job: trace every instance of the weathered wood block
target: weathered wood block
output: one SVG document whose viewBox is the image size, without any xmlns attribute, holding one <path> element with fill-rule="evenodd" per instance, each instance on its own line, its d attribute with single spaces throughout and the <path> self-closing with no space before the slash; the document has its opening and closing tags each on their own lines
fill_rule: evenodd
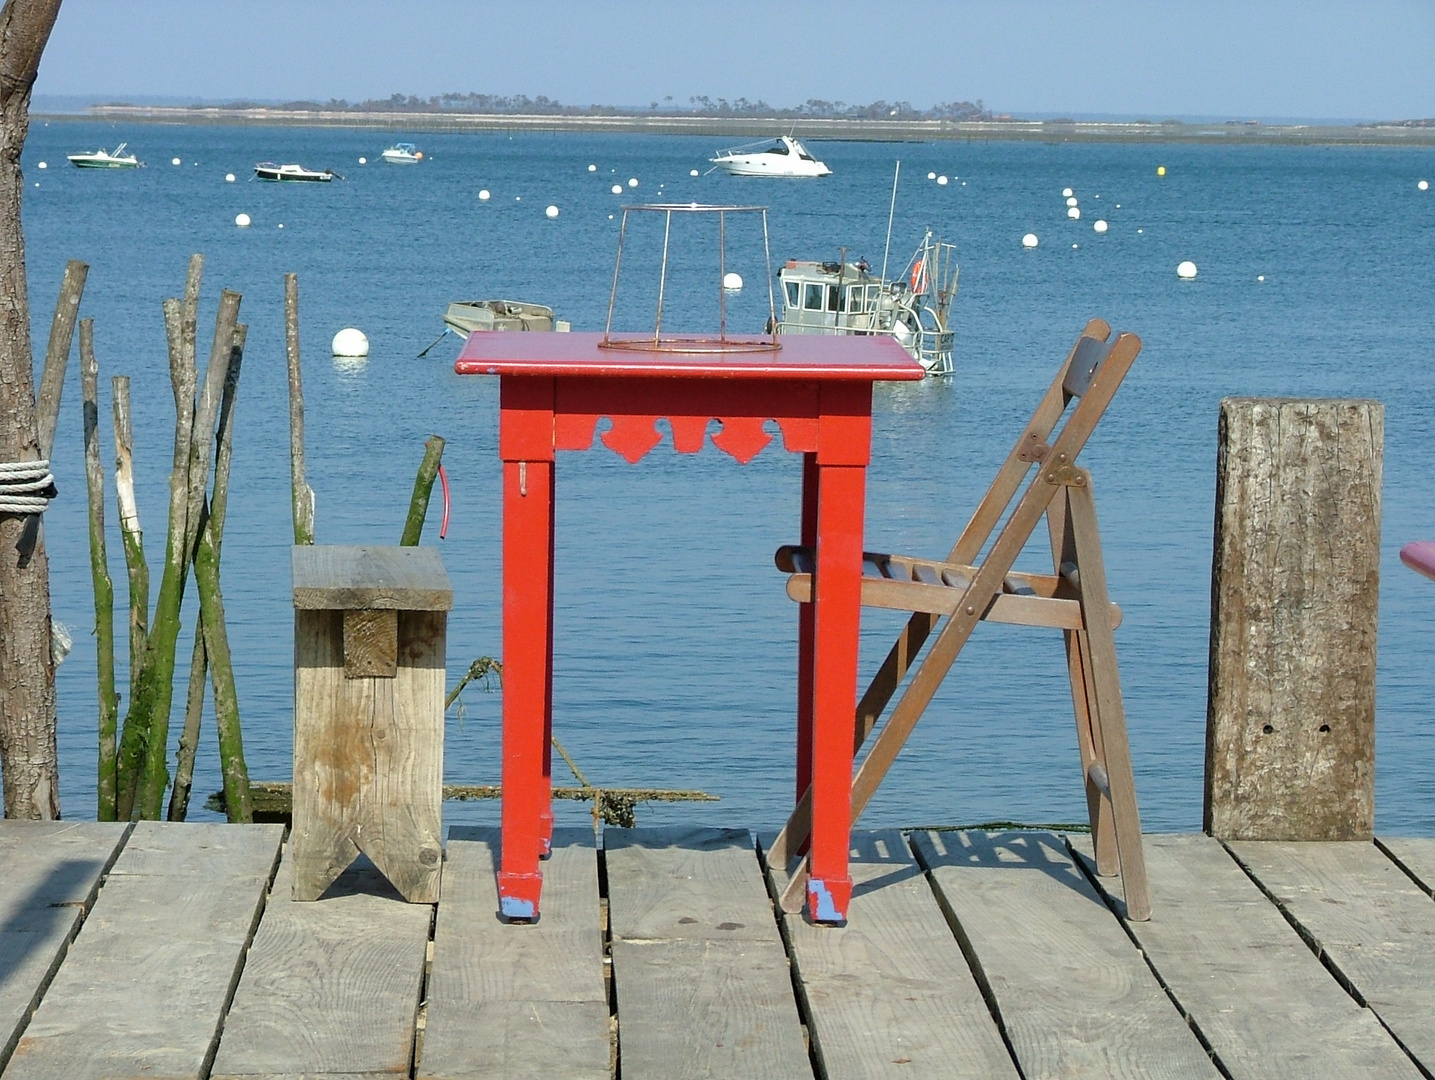
<svg viewBox="0 0 1435 1080">
<path fill-rule="evenodd" d="M 292 565 L 295 614 L 295 703 L 293 817 L 294 900 L 316 900 L 362 850 L 405 898 L 414 903 L 437 903 L 440 885 L 443 724 L 447 611 L 452 608 L 452 590 L 437 550 L 431 548 L 298 546 L 293 548 Z"/>
<path fill-rule="evenodd" d="M 1224 839 L 1305 841 L 1367 839 L 1372 835 L 1374 811 L 1374 718 L 1384 406 L 1375 401 L 1230 398 L 1221 402 L 1218 443 L 1204 817 L 1206 832 Z"/>
</svg>

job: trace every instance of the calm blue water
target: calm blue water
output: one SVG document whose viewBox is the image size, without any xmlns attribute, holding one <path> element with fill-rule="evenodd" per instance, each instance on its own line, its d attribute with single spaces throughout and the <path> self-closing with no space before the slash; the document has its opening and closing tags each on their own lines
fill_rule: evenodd
<svg viewBox="0 0 1435 1080">
<path fill-rule="evenodd" d="M 831 180 L 786 184 L 689 174 L 714 147 L 704 138 L 569 135 L 423 136 L 421 167 L 358 166 L 388 145 L 383 132 L 56 123 L 33 126 L 25 152 L 27 241 L 38 350 L 66 258 L 91 263 L 83 311 L 94 318 L 106 418 L 111 374 L 132 376 L 139 499 L 157 589 L 173 424 L 160 300 L 180 291 L 189 253 L 207 254 L 202 342 L 221 286 L 240 290 L 249 334 L 240 398 L 223 576 L 251 775 L 289 776 L 292 704 L 288 475 L 282 274 L 300 273 L 309 463 L 320 543 L 395 543 L 425 435 L 444 434 L 455 507 L 443 553 L 457 592 L 449 636 L 451 681 L 475 655 L 500 653 L 496 382 L 453 375 L 454 338 L 417 361 L 449 299 L 502 296 L 550 303 L 579 330 L 603 326 L 621 200 L 740 201 L 769 205 L 773 258 L 835 258 L 838 247 L 880 263 L 894 158 L 904 159 L 892 259 L 904 263 L 928 226 L 960 246 L 959 377 L 876 392 L 867 546 L 936 556 L 947 550 L 1079 328 L 1094 315 L 1141 334 L 1146 349 L 1083 459 L 1094 472 L 1113 595 L 1127 613 L 1118 638 L 1143 819 L 1154 830 L 1200 827 L 1216 415 L 1225 394 L 1376 397 L 1387 405 L 1380 641 L 1378 816 L 1385 831 L 1435 834 L 1435 587 L 1398 564 L 1401 543 L 1435 535 L 1430 456 L 1435 434 L 1435 195 L 1415 183 L 1435 174 L 1432 150 L 1001 144 L 821 144 Z M 722 803 L 645 809 L 641 820 L 771 825 L 791 801 L 795 616 L 770 553 L 797 536 L 799 461 L 772 449 L 745 468 L 715 451 L 680 459 L 664 445 L 635 468 L 603 449 L 559 460 L 555 730 L 595 783 L 706 788 Z M 871 825 L 1084 818 L 1060 638 L 1049 632 L 990 626 L 974 637 L 866 815 Z M 54 457 L 62 493 L 47 521 L 55 614 L 75 631 L 76 649 L 59 672 L 63 805 L 69 817 L 93 815 L 95 695 L 78 375 L 73 362 Z M 469 693 L 466 714 L 449 719 L 445 769 L 451 782 L 497 782 L 499 696 Z M 712 326 L 713 237 L 677 234 L 669 325 Z M 728 263 L 748 280 L 729 325 L 756 328 L 767 315 L 760 239 L 733 225 Z M 653 234 L 635 237 L 618 328 L 647 326 Z M 322 187 L 246 183 L 253 162 L 269 159 L 339 169 L 349 180 Z M 63 154 L 129 139 L 148 169 L 114 174 L 70 169 Z M 864 613 L 864 670 L 880 661 L 901 616 Z M 373 345 L 366 364 L 331 360 L 328 339 L 346 325 L 362 327 Z M 207 717 L 196 793 L 219 788 L 212 724 Z M 449 820 L 495 820 L 497 804 L 448 805 Z M 111 571 L 122 598 L 124 572 L 111 500 Z M 1075 188 L 1085 217 L 1069 222 L 1060 190 Z M 1201 267 L 1196 282 L 1177 281 L 1175 263 L 1190 258 Z M 608 188 L 632 176 L 641 186 L 619 199 Z M 925 180 L 928 170 L 959 177 L 944 188 Z"/>
</svg>

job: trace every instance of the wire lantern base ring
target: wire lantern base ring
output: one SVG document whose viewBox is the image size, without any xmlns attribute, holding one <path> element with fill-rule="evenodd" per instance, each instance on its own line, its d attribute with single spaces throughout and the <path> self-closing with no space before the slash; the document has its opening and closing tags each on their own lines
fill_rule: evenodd
<svg viewBox="0 0 1435 1080">
<path fill-rule="evenodd" d="M 743 341 L 723 338 L 683 337 L 624 339 L 606 338 L 599 343 L 599 348 L 638 352 L 686 354 L 698 355 L 776 352 L 783 347 L 777 340 L 760 341 Z"/>
</svg>

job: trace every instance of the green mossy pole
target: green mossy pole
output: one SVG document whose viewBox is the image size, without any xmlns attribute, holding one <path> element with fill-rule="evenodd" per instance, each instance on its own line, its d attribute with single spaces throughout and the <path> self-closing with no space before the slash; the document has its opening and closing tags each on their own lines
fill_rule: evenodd
<svg viewBox="0 0 1435 1080">
<path fill-rule="evenodd" d="M 118 697 L 115 686 L 113 614 L 114 588 L 108 569 L 104 524 L 104 478 L 98 437 L 98 366 L 93 350 L 92 319 L 83 319 L 78 327 L 83 406 L 83 430 L 87 485 L 90 552 L 95 608 L 96 665 L 98 685 L 98 743 L 97 818 L 102 821 L 115 821 L 115 768 Z"/>
<path fill-rule="evenodd" d="M 192 788 L 193 772 L 200 732 L 205 681 L 209 660 L 202 610 L 201 617 L 196 626 L 184 725 L 180 739 L 176 771 L 167 817 L 172 821 L 185 821 Z M 217 563 L 221 551 L 233 442 L 233 407 L 242 361 L 247 326 L 241 324 L 236 327 L 233 348 L 219 408 L 212 498 L 208 511 L 208 524 Z M 221 743 L 225 724 L 232 723 L 233 730 L 237 733 L 239 725 L 237 706 L 232 716 L 221 717 Z M 238 751 L 239 770 L 244 770 L 241 742 Z M 228 696 L 237 700 L 231 688 Z M 231 786 L 226 778 L 226 791 Z M 196 570 L 197 588 L 199 576 Z"/>
<path fill-rule="evenodd" d="M 416 476 L 410 506 L 399 546 L 417 546 L 421 538 L 432 488 L 437 474 L 446 440 L 433 434 L 425 443 L 425 453 Z"/>
<path fill-rule="evenodd" d="M 149 573 L 142 542 L 143 535 L 137 507 L 133 476 L 133 435 L 130 414 L 130 382 L 127 376 L 114 376 L 112 384 L 116 462 L 115 481 L 122 542 L 127 570 L 129 602 L 129 670 L 131 699 L 136 693 L 148 636 Z"/>
<path fill-rule="evenodd" d="M 171 564 L 167 561 L 147 657 L 156 660 L 153 665 L 146 663 L 146 672 L 153 671 L 153 706 L 150 713 L 143 768 L 136 798 L 142 820 L 158 820 L 162 814 L 164 793 L 169 781 L 167 762 L 169 725 L 174 664 L 180 621 L 180 607 L 190 561 L 199 534 L 212 455 L 217 416 L 230 364 L 241 296 L 229 290 L 221 291 L 211 354 L 194 412 L 188 458 L 188 487 L 181 546 L 173 575 L 174 589 L 167 597 L 165 586 L 171 582 Z M 217 581 L 217 560 L 213 571 Z M 206 625 L 207 645 L 210 633 Z"/>
</svg>

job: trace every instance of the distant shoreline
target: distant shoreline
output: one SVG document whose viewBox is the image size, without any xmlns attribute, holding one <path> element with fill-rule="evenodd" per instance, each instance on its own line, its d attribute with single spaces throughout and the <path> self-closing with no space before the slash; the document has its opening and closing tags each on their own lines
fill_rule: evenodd
<svg viewBox="0 0 1435 1080">
<path fill-rule="evenodd" d="M 364 112 L 344 110 L 305 110 L 264 107 L 244 108 L 96 105 L 85 114 L 31 114 L 46 121 L 99 121 L 145 123 L 364 128 L 404 132 L 476 133 L 557 132 L 679 134 L 731 139 L 768 137 L 791 132 L 804 139 L 883 142 L 996 140 L 1001 141 L 1162 143 L 1288 145 L 1435 146 L 1435 127 L 1391 125 L 1354 126 L 1043 121 L 863 120 L 843 118 L 759 118 L 694 115 L 614 116 L 491 114 L 444 112 Z"/>
</svg>

